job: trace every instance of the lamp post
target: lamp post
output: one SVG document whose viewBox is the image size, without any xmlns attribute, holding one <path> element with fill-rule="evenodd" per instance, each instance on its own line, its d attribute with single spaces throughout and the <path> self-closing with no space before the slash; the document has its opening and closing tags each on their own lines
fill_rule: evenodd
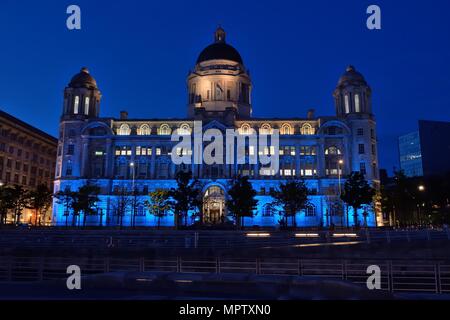
<svg viewBox="0 0 450 320">
<path fill-rule="evenodd" d="M 418 205 L 417 203 L 418 210 L 418 214 L 419 224 L 423 223 L 422 222 L 421 216 L 421 212 L 420 208 L 421 204 L 419 203 L 422 201 L 419 201 Z M 418 188 L 419 192 L 423 193 L 425 190 L 425 186 L 423 185 L 419 185 Z"/>
<path fill-rule="evenodd" d="M 339 204 L 341 201 L 341 174 L 342 166 L 344 162 L 341 158 L 338 162 L 338 198 Z M 344 212 L 342 212 L 341 217 L 341 225 L 343 228 L 344 222 L 343 220 Z M 340 206 L 341 208 L 342 210 L 342 206 Z"/>
<path fill-rule="evenodd" d="M 338 162 L 338 182 L 339 198 L 341 195 L 341 174 L 342 166 L 344 162 L 341 158 Z"/>
<path fill-rule="evenodd" d="M 132 172 L 132 186 L 133 204 L 132 212 L 131 223 L 132 227 L 134 227 L 135 218 L 136 212 L 136 201 L 135 182 L 135 163 L 131 161 L 130 165 Z"/>
<path fill-rule="evenodd" d="M 132 192 L 134 192 L 135 178 L 135 164 L 136 163 L 132 162 L 130 163 L 130 167 L 132 171 Z"/>
</svg>

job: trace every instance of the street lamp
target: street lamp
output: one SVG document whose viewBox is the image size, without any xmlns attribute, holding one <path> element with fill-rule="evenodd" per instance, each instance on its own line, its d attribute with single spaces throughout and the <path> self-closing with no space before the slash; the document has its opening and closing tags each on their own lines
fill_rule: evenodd
<svg viewBox="0 0 450 320">
<path fill-rule="evenodd" d="M 338 198 L 339 204 L 341 201 L 341 174 L 342 166 L 344 162 L 341 158 L 338 162 L 338 186 L 339 200 Z M 341 225 L 343 226 L 344 223 L 343 218 L 344 213 L 342 211 L 341 220 Z M 342 206 L 341 207 L 342 209 Z"/>
<path fill-rule="evenodd" d="M 130 167 L 132 171 L 132 192 L 134 192 L 135 178 L 135 164 L 136 163 L 132 162 L 130 163 Z"/>
<path fill-rule="evenodd" d="M 341 158 L 338 162 L 338 183 L 339 197 L 341 194 L 341 174 L 342 166 L 344 162 Z"/>
<path fill-rule="evenodd" d="M 418 215 L 419 223 L 420 225 L 423 221 L 422 222 L 420 203 L 418 203 L 417 205 L 418 211 Z M 420 185 L 419 184 L 418 189 L 420 192 L 424 192 L 425 191 L 425 187 L 424 185 Z M 419 197 L 420 199 L 420 196 Z"/>
</svg>

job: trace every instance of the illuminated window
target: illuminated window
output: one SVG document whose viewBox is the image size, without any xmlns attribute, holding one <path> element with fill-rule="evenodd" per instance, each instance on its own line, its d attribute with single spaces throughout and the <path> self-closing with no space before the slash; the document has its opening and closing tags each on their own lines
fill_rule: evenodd
<svg viewBox="0 0 450 320">
<path fill-rule="evenodd" d="M 148 124 L 145 124 L 141 125 L 138 131 L 138 135 L 149 135 L 151 134 L 151 130 Z"/>
<path fill-rule="evenodd" d="M 161 155 L 161 148 L 156 148 L 156 155 L 159 155 L 157 156 Z"/>
<path fill-rule="evenodd" d="M 325 155 L 341 155 L 341 151 L 336 147 L 333 146 L 328 148 L 325 151 Z"/>
<path fill-rule="evenodd" d="M 273 212 L 272 207 L 270 204 L 265 204 L 267 205 L 264 205 L 262 212 L 262 216 L 265 217 L 269 217 L 273 216 Z"/>
<path fill-rule="evenodd" d="M 292 127 L 288 124 L 283 124 L 281 128 L 281 132 L 279 132 L 283 135 L 288 135 L 293 134 L 293 132 Z"/>
<path fill-rule="evenodd" d="M 249 155 L 253 156 L 254 154 L 255 156 L 255 151 L 254 146 L 249 146 Z"/>
<path fill-rule="evenodd" d="M 122 124 L 119 129 L 118 131 L 118 135 L 130 135 L 131 131 L 129 125 L 127 124 Z"/>
<path fill-rule="evenodd" d="M 314 130 L 312 126 L 308 123 L 306 123 L 302 125 L 301 130 L 301 134 L 304 135 L 312 135 L 314 134 Z"/>
<path fill-rule="evenodd" d="M 355 112 L 360 112 L 360 103 L 359 94 L 355 94 Z"/>
<path fill-rule="evenodd" d="M 159 135 L 169 135 L 171 134 L 171 130 L 169 126 L 169 125 L 166 124 L 162 124 L 159 129 Z"/>
<path fill-rule="evenodd" d="M 350 113 L 349 97 L 348 95 L 345 95 L 345 112 L 346 114 Z"/>
<path fill-rule="evenodd" d="M 178 134 L 181 135 L 190 135 L 191 133 L 191 129 L 189 125 L 187 124 L 183 124 L 179 127 L 178 132 Z"/>
<path fill-rule="evenodd" d="M 79 112 L 79 96 L 75 96 L 74 101 L 74 114 L 78 114 Z"/>
<path fill-rule="evenodd" d="M 259 131 L 261 135 L 262 134 L 267 135 L 272 134 L 272 129 L 270 125 L 268 124 L 263 124 L 260 129 Z"/>
<path fill-rule="evenodd" d="M 84 106 L 85 108 L 85 112 L 84 110 L 85 115 L 89 115 L 89 107 L 90 99 L 89 97 L 85 97 L 85 102 Z"/>
<path fill-rule="evenodd" d="M 252 129 L 251 128 L 249 124 L 244 124 L 240 127 L 239 132 L 242 135 L 246 135 L 250 134 Z"/>
<path fill-rule="evenodd" d="M 311 205 L 308 205 L 304 211 L 305 212 L 305 216 L 308 217 L 312 217 L 316 216 L 316 209 L 314 205 L 310 204 Z"/>
</svg>

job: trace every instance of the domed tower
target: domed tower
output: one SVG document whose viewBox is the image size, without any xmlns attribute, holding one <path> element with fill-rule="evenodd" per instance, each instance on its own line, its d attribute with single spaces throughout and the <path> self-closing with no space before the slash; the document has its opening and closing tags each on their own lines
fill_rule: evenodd
<svg viewBox="0 0 450 320">
<path fill-rule="evenodd" d="M 349 66 L 339 80 L 333 95 L 335 100 L 335 104 L 337 117 L 342 119 L 348 125 L 352 132 L 352 136 L 349 142 L 350 150 L 350 157 L 351 161 L 350 166 L 352 171 L 358 171 L 364 174 L 367 180 L 372 181 L 378 181 L 378 161 L 377 152 L 376 123 L 375 118 L 372 112 L 372 104 L 371 99 L 372 93 L 370 88 L 363 75 L 356 70 L 354 66 Z"/>
<path fill-rule="evenodd" d="M 73 77 L 64 91 L 64 99 L 63 118 L 68 119 L 79 119 L 81 120 L 89 118 L 94 118 L 98 117 L 101 94 L 97 86 L 96 80 L 91 76 L 88 69 L 84 67 L 80 72 Z"/>
<path fill-rule="evenodd" d="M 206 47 L 200 54 L 197 60 L 195 68 L 189 75 L 187 80 L 188 90 L 188 116 L 192 118 L 208 119 L 209 118 L 222 118 L 226 119 L 235 118 L 247 118 L 251 117 L 251 94 L 252 86 L 250 77 L 245 67 L 242 59 L 238 51 L 226 42 L 226 32 L 220 27 L 214 32 L 214 43 Z"/>
<path fill-rule="evenodd" d="M 58 145 L 56 174 L 55 175 L 55 191 L 60 188 L 59 179 L 72 179 L 82 177 L 83 167 L 83 161 L 82 156 L 88 141 L 84 141 L 81 132 L 87 121 L 99 117 L 99 109 L 101 94 L 98 88 L 95 80 L 90 74 L 87 68 L 82 68 L 80 72 L 73 77 L 67 86 L 64 91 L 64 105 L 63 112 L 60 123 L 59 140 Z"/>
<path fill-rule="evenodd" d="M 362 74 L 357 71 L 354 66 L 348 66 L 344 74 L 342 75 L 334 92 L 337 117 L 345 117 L 350 114 L 364 113 L 368 114 L 372 114 L 371 97 L 371 89 L 368 85 Z"/>
</svg>

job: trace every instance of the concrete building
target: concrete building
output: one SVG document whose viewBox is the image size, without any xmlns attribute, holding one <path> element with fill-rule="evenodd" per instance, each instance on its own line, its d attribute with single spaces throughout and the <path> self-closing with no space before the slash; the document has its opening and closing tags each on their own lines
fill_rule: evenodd
<svg viewBox="0 0 450 320">
<path fill-rule="evenodd" d="M 0 110 L 0 185 L 18 185 L 22 186 L 26 189 L 31 190 L 42 184 L 46 185 L 51 191 L 53 187 L 53 183 L 56 154 L 58 140 L 50 135 L 18 119 L 7 113 Z M 34 221 L 30 215 L 34 213 L 28 210 L 24 216 L 26 217 L 25 221 Z M 51 214 L 47 216 L 51 219 Z"/>
<path fill-rule="evenodd" d="M 400 168 L 404 171 L 406 176 L 413 177 L 419 176 L 429 177 L 442 175 L 450 172 L 450 142 L 448 138 L 450 135 L 450 122 L 432 121 L 419 120 L 419 130 L 399 137 L 399 150 Z"/>
<path fill-rule="evenodd" d="M 267 205 L 271 202 L 270 191 L 286 180 L 304 178 L 311 192 L 310 207 L 297 215 L 297 226 L 338 225 L 346 224 L 343 205 L 338 199 L 339 187 L 344 181 L 343 177 L 353 171 L 361 171 L 371 184 L 378 186 L 378 171 L 376 123 L 372 110 L 372 91 L 365 79 L 353 66 L 349 66 L 340 78 L 333 93 L 335 109 L 334 116 L 315 116 L 313 109 L 296 118 L 279 118 L 278 114 L 282 113 L 282 106 L 276 106 L 277 118 L 256 118 L 252 116 L 252 80 L 238 51 L 227 43 L 225 31 L 219 27 L 214 34 L 214 42 L 203 50 L 198 57 L 194 68 L 187 77 L 187 117 L 175 119 L 151 119 L 129 118 L 127 112 L 122 112 L 119 118 L 100 116 L 101 95 L 97 82 L 85 67 L 72 78 L 65 90 L 63 111 L 61 118 L 54 192 L 70 188 L 74 190 L 87 183 L 93 183 L 101 187 L 101 201 L 98 205 L 99 215 L 87 217 L 88 224 L 98 225 L 101 220 L 108 225 L 117 224 L 118 190 L 136 188 L 143 203 L 150 191 L 158 188 L 167 189 L 177 186 L 174 179 L 177 170 L 190 170 L 203 185 L 204 202 L 203 213 L 205 223 L 215 223 L 230 219 L 225 204 L 229 180 L 236 175 L 248 175 L 254 188 L 258 193 L 258 206 L 253 218 L 247 218 L 246 225 L 275 226 L 281 218 Z M 234 129 L 244 136 L 252 132 L 270 136 L 279 131 L 279 150 L 268 148 L 260 150 L 247 149 L 244 164 L 231 163 L 223 164 L 176 164 L 170 159 L 173 152 L 193 157 L 192 149 L 174 149 L 175 143 L 170 136 L 176 129 L 179 134 L 190 136 L 195 129 L 195 123 L 202 121 L 202 132 L 213 129 L 224 134 L 229 129 Z M 279 170 L 271 170 L 260 163 L 249 163 L 248 158 L 253 155 L 275 155 L 279 156 Z M 138 209 L 137 225 L 156 225 L 156 220 L 142 204 Z M 65 224 L 64 207 L 55 202 L 53 215 L 56 225 Z M 367 220 L 370 226 L 383 224 L 382 217 L 372 212 Z M 173 217 L 170 213 L 161 223 L 168 226 L 173 225 Z M 353 225 L 353 216 L 350 212 L 348 224 Z M 130 222 L 131 213 L 125 217 L 125 224 Z M 202 143 L 200 149 L 207 149 L 207 143 Z M 361 210 L 359 221 L 363 221 Z"/>
</svg>

